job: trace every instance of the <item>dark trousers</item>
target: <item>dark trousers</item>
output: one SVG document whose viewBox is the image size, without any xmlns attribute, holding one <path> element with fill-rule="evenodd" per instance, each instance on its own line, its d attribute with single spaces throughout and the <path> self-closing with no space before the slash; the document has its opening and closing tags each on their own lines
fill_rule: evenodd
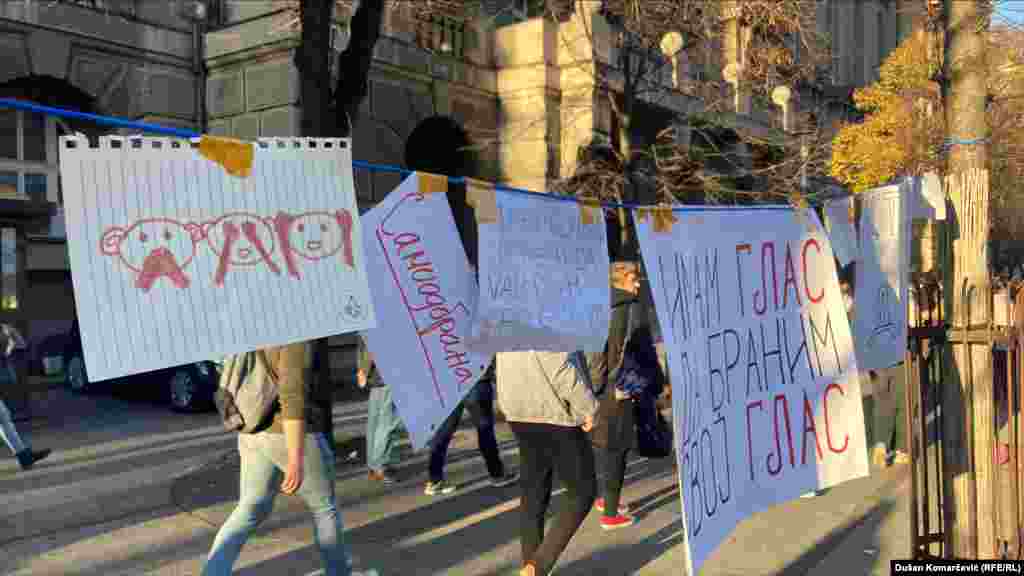
<svg viewBox="0 0 1024 576">
<path fill-rule="evenodd" d="M 489 473 L 492 478 L 498 478 L 504 476 L 505 471 L 500 457 L 495 433 L 494 400 L 494 385 L 488 381 L 480 381 L 445 421 L 432 439 L 429 467 L 430 482 L 438 482 L 444 479 L 444 469 L 450 442 L 460 422 L 464 409 L 468 409 L 476 425 L 479 449 L 485 461 Z"/>
<path fill-rule="evenodd" d="M 604 516 L 609 517 L 615 517 L 618 513 L 624 481 L 628 451 L 623 450 L 605 451 L 605 475 L 604 498 L 605 509 Z"/>
<path fill-rule="evenodd" d="M 593 506 L 596 490 L 596 478 L 593 451 L 589 438 L 580 428 L 528 423 L 509 422 L 518 443 L 520 456 L 521 513 L 521 542 L 523 563 L 532 562 L 540 574 L 548 574 Z M 553 486 L 554 472 L 567 491 L 549 532 L 544 533 L 545 515 L 550 502 Z"/>
</svg>

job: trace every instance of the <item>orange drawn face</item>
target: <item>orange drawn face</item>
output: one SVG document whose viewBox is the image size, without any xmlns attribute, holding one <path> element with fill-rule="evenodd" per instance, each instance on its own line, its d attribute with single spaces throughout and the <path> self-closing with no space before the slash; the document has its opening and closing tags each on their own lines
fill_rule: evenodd
<svg viewBox="0 0 1024 576">
<path fill-rule="evenodd" d="M 226 247 L 230 250 L 228 258 L 231 265 L 255 265 L 264 259 L 263 252 L 269 254 L 273 252 L 275 243 L 273 228 L 263 219 L 254 215 L 242 213 L 235 213 L 225 215 L 207 225 L 205 232 L 207 241 L 211 248 L 218 256 L 222 256 Z M 238 232 L 228 248 L 226 245 L 228 238 L 227 230 L 233 225 Z M 260 245 L 264 250 L 260 251 Z"/>
<path fill-rule="evenodd" d="M 319 260 L 330 257 L 338 253 L 343 244 L 344 236 L 342 228 L 334 215 L 328 212 L 310 212 L 298 216 L 292 221 L 288 231 L 288 241 L 292 250 L 309 260 Z"/>
</svg>

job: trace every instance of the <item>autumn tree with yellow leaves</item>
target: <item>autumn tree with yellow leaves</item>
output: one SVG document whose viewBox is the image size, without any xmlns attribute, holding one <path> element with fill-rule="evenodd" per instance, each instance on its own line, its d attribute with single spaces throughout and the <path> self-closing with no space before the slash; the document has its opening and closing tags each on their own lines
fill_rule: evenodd
<svg viewBox="0 0 1024 576">
<path fill-rule="evenodd" d="M 921 174 L 931 171 L 941 174 L 945 171 L 945 119 L 940 88 L 934 80 L 940 46 L 929 47 L 927 34 L 917 33 L 904 40 L 881 65 L 878 82 L 854 91 L 855 108 L 864 116 L 861 121 L 844 123 L 833 139 L 830 174 L 856 192 L 883 185 L 900 176 Z M 1016 65 L 1024 39 L 1018 30 L 996 29 L 989 33 L 989 115 L 991 154 L 992 224 L 994 237 L 1011 235 L 1017 228 L 1024 205 L 1019 191 L 1024 173 L 1024 69 Z"/>
</svg>

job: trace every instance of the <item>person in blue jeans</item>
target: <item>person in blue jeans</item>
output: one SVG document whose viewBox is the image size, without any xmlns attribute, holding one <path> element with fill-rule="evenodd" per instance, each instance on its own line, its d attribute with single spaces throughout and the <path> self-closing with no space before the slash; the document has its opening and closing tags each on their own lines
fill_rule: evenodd
<svg viewBox="0 0 1024 576">
<path fill-rule="evenodd" d="M 391 389 L 384 382 L 376 366 L 373 356 L 369 351 L 362 337 L 360 341 L 357 375 L 357 384 L 362 388 L 369 388 L 368 416 L 366 434 L 366 454 L 369 479 L 392 485 L 397 482 L 392 469 L 397 462 L 397 447 L 401 422 L 392 398 Z"/>
<path fill-rule="evenodd" d="M 477 429 L 478 447 L 485 461 L 491 480 L 492 487 L 505 487 L 517 481 L 519 475 L 506 472 L 499 453 L 495 431 L 494 400 L 494 362 L 447 419 L 442 424 L 430 443 L 429 480 L 424 490 L 427 495 L 449 494 L 455 491 L 455 486 L 445 480 L 444 472 L 449 444 L 461 420 L 464 409 L 468 409 Z"/>
<path fill-rule="evenodd" d="M 326 434 L 322 432 L 325 418 L 331 417 L 316 403 L 315 382 L 311 377 L 312 354 L 308 344 L 298 343 L 260 350 L 278 383 L 278 407 L 267 425 L 253 433 L 240 433 L 237 438 L 240 461 L 240 497 L 236 507 L 217 533 L 202 572 L 203 576 L 229 576 L 247 540 L 255 529 L 271 512 L 277 492 L 296 495 L 303 499 L 313 517 L 314 537 L 321 556 L 325 576 L 370 576 L 377 572 L 352 572 L 351 559 L 344 537 L 341 515 L 335 499 L 335 456 Z"/>
</svg>

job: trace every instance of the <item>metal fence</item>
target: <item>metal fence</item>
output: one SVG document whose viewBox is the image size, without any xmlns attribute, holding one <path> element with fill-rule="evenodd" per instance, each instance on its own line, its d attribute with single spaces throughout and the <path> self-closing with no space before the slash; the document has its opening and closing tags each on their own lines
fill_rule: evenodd
<svg viewBox="0 0 1024 576">
<path fill-rule="evenodd" d="M 996 551 L 977 550 L 980 557 L 1024 558 L 1024 500 L 1021 467 L 1024 457 L 1020 426 L 1020 402 L 1024 348 L 1013 327 L 1014 312 L 1024 312 L 1024 291 L 1019 283 L 1008 285 L 995 295 L 987 294 L 991 321 L 985 326 L 971 326 L 969 319 L 961 319 L 954 329 L 943 315 L 943 293 L 938 277 L 916 276 L 912 282 L 909 339 L 904 368 L 906 372 L 906 403 L 905 418 L 907 446 L 911 459 L 911 494 L 910 527 L 914 558 L 949 558 L 953 556 L 947 507 L 949 473 L 944 464 L 944 422 L 955 414 L 943 406 L 943 368 L 955 346 L 984 346 L 991 350 L 992 382 L 974 382 L 968 369 L 963 387 L 970 392 L 980 386 L 990 388 L 995 403 L 994 442 L 997 449 L 987 456 L 995 460 L 991 486 L 980 486 L 973 457 L 976 438 L 972 411 L 968 408 L 965 425 L 972 455 L 967 473 L 973 485 L 972 494 L 993 494 L 996 515 L 990 518 L 979 516 L 975 505 L 969 521 L 995 532 L 997 543 Z"/>
</svg>

